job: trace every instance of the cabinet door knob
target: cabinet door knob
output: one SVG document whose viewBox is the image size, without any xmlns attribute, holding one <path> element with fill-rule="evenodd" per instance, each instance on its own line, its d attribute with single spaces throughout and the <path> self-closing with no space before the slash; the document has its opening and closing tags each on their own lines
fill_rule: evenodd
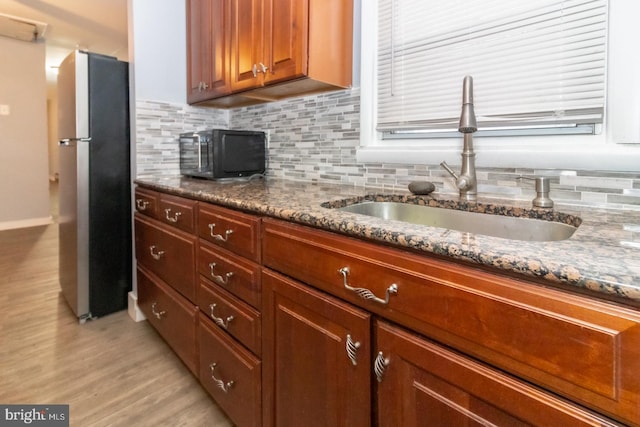
<svg viewBox="0 0 640 427">
<path fill-rule="evenodd" d="M 361 344 L 359 341 L 354 342 L 350 334 L 347 334 L 346 339 L 346 349 L 347 355 L 350 360 L 355 367 L 357 364 L 357 350 L 360 348 Z"/>
<path fill-rule="evenodd" d="M 390 363 L 389 359 L 384 357 L 383 353 L 380 351 L 376 357 L 374 364 L 374 372 L 376 376 L 378 382 L 382 381 L 386 368 Z"/>
<path fill-rule="evenodd" d="M 137 209 L 141 211 L 145 211 L 149 204 L 150 203 L 146 200 L 142 199 L 136 199 L 136 205 Z"/>
<path fill-rule="evenodd" d="M 214 268 L 218 265 L 214 262 L 213 262 L 209 264 L 211 277 L 218 283 L 222 285 L 228 285 L 229 281 L 229 279 L 235 274 L 232 272 L 227 272 L 224 276 L 222 275 L 216 275 L 214 272 Z"/>
<path fill-rule="evenodd" d="M 260 73 L 266 74 L 266 73 L 269 68 L 261 62 L 257 64 L 253 64 L 252 71 L 254 78 L 256 78 L 259 72 Z"/>
<path fill-rule="evenodd" d="M 386 289 L 385 298 L 383 299 L 376 296 L 368 289 L 364 288 L 351 287 L 348 283 L 348 279 L 347 277 L 350 271 L 348 267 L 344 267 L 338 270 L 343 277 L 343 285 L 345 289 L 355 293 L 361 298 L 366 300 L 370 300 L 374 301 L 383 305 L 389 305 L 390 295 L 398 293 L 398 287 L 395 283 L 391 285 Z"/>
<path fill-rule="evenodd" d="M 216 378 L 214 374 L 217 363 L 215 362 L 211 364 L 210 365 L 210 372 L 212 380 L 213 380 L 217 387 L 221 389 L 224 393 L 228 393 L 229 390 L 234 383 L 232 380 L 225 383 L 221 380 Z"/>
<path fill-rule="evenodd" d="M 173 223 L 176 223 L 181 215 L 182 215 L 182 212 L 176 211 L 173 216 L 170 216 L 171 213 L 171 209 L 169 208 L 166 209 L 165 210 L 165 218 L 169 221 Z"/>
<path fill-rule="evenodd" d="M 233 316 L 229 316 L 225 319 L 223 319 L 214 315 L 214 311 L 216 307 L 216 303 L 213 303 L 209 305 L 210 311 L 210 316 L 215 323 L 222 328 L 226 330 L 228 328 L 229 324 L 234 318 Z"/>
<path fill-rule="evenodd" d="M 156 247 L 157 246 L 153 245 L 149 247 L 150 253 L 153 259 L 158 260 L 160 260 L 162 256 L 164 253 L 164 251 L 159 251 L 157 252 L 155 251 Z"/>
<path fill-rule="evenodd" d="M 220 234 L 214 234 L 214 229 L 216 225 L 215 223 L 209 223 L 208 226 L 210 230 L 210 236 L 214 238 L 219 241 L 226 242 L 227 242 L 229 237 L 233 232 L 233 230 L 229 229 L 226 230 L 224 236 Z"/>
<path fill-rule="evenodd" d="M 166 312 L 165 310 L 159 311 L 157 311 L 157 304 L 155 301 L 153 304 L 152 302 L 151 309 L 152 313 L 159 321 L 164 315 L 165 317 Z"/>
</svg>

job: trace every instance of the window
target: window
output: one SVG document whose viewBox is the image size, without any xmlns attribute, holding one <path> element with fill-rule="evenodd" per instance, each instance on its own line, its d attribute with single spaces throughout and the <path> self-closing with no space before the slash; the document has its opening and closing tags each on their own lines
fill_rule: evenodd
<svg viewBox="0 0 640 427">
<path fill-rule="evenodd" d="M 526 2 L 503 0 L 485 0 L 481 2 L 420 0 L 362 1 L 362 29 L 361 98 L 362 108 L 360 161 L 391 161 L 436 164 L 442 160 L 459 161 L 460 135 L 456 131 L 461 104 L 462 78 L 468 74 L 474 77 L 475 107 L 479 128 L 475 145 L 484 166 L 508 166 L 638 170 L 640 166 L 640 147 L 619 144 L 640 142 L 640 58 L 629 38 L 640 37 L 638 27 L 630 17 L 640 13 L 640 6 L 631 0 L 617 0 L 608 4 L 606 0 L 538 0 Z M 595 164 L 593 153 L 602 151 L 612 157 L 613 164 Z M 537 153 L 541 163 L 532 165 L 532 155 Z M 509 129 L 508 138 L 491 135 L 502 135 L 505 128 Z M 572 153 L 568 160 L 561 153 Z M 482 156 L 483 150 L 491 156 Z"/>
</svg>

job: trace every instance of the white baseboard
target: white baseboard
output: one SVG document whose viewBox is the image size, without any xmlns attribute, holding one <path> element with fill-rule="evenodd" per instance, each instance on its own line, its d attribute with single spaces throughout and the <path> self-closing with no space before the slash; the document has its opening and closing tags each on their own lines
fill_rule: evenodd
<svg viewBox="0 0 640 427">
<path fill-rule="evenodd" d="M 132 292 L 128 292 L 128 314 L 134 321 L 138 322 L 146 320 L 146 316 L 143 313 L 139 308 L 137 302 L 137 296 Z"/>
<path fill-rule="evenodd" d="M 49 217 L 38 218 L 26 219 L 27 220 L 8 221 L 0 222 L 0 231 L 22 228 L 26 228 L 45 225 L 49 225 L 53 223 L 53 219 L 50 215 Z"/>
</svg>

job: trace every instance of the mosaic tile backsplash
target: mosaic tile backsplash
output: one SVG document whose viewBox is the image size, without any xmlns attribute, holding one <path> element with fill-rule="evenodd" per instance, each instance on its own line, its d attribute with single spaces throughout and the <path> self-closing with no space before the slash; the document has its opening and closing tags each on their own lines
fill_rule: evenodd
<svg viewBox="0 0 640 427">
<path fill-rule="evenodd" d="M 179 160 L 178 137 L 180 133 L 211 128 L 229 128 L 229 110 L 194 107 L 184 104 L 148 101 L 136 101 L 136 172 L 136 176 L 179 174 Z"/>
<path fill-rule="evenodd" d="M 225 110 L 145 100 L 136 102 L 137 176 L 179 174 L 177 135 L 181 132 L 217 127 L 225 128 L 262 130 L 269 133 L 267 175 L 308 182 L 329 182 L 391 190 L 405 190 L 409 182 L 416 180 L 427 180 L 434 183 L 438 192 L 458 194 L 450 176 L 437 165 L 416 165 L 373 163 L 356 163 L 356 150 L 359 144 L 360 101 L 358 88 L 342 91 L 304 97 L 230 110 Z M 640 172 L 628 172 L 486 168 L 477 168 L 479 192 L 486 196 L 524 200 L 531 200 L 535 195 L 532 182 L 518 182 L 515 177 L 522 175 L 543 175 L 551 177 L 551 197 L 557 202 L 640 210 Z"/>
</svg>

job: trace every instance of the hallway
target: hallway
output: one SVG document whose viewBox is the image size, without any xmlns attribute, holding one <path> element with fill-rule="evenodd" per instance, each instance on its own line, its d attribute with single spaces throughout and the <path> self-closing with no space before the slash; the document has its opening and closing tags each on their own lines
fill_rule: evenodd
<svg viewBox="0 0 640 427">
<path fill-rule="evenodd" d="M 188 370 L 147 322 L 132 322 L 125 310 L 80 325 L 59 292 L 57 276 L 58 263 L 57 224 L 0 232 L 0 404 L 70 404 L 70 426 L 227 426 L 231 424 Z M 54 184 L 52 195 L 53 217 L 57 218 L 57 203 Z"/>
</svg>

